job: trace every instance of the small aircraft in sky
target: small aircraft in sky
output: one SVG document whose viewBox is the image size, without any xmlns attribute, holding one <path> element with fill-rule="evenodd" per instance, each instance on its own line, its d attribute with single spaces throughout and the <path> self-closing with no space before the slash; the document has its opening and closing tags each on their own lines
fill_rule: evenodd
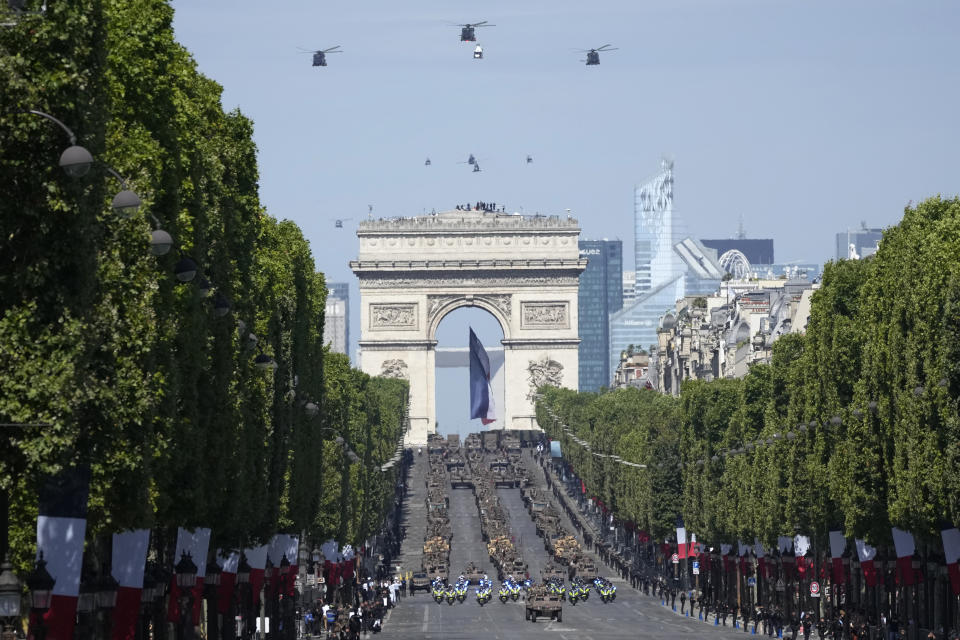
<svg viewBox="0 0 960 640">
<path fill-rule="evenodd" d="M 326 54 L 331 53 L 341 53 L 340 45 L 336 45 L 336 46 L 321 50 L 311 50 L 300 48 L 300 53 L 309 53 L 313 55 L 312 66 L 327 66 L 326 58 Z"/>
<path fill-rule="evenodd" d="M 619 48 L 613 47 L 609 44 L 606 44 L 601 47 L 587 50 L 576 50 L 581 53 L 586 53 L 586 66 L 600 65 L 599 52 L 615 51 Z"/>
<path fill-rule="evenodd" d="M 460 42 L 476 42 L 475 28 L 480 27 L 491 27 L 497 25 L 490 24 L 486 21 L 475 23 L 458 24 L 452 25 L 461 27 Z"/>
</svg>

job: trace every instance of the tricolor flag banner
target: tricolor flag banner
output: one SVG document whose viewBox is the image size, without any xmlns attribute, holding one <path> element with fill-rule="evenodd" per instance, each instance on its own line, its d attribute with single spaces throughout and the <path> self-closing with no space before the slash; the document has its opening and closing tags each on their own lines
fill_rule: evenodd
<svg viewBox="0 0 960 640">
<path fill-rule="evenodd" d="M 846 549 L 846 540 L 842 531 L 829 531 L 829 538 L 831 551 L 832 569 L 832 579 L 835 584 L 844 584 L 846 580 L 845 573 L 843 567 L 842 556 Z"/>
<path fill-rule="evenodd" d="M 778 547 L 781 554 L 789 552 L 793 550 L 794 538 L 787 536 L 778 536 Z"/>
<path fill-rule="evenodd" d="M 724 569 L 725 572 L 729 572 L 733 570 L 734 563 L 729 554 L 732 549 L 732 544 L 727 544 L 721 543 L 720 546 Z"/>
<path fill-rule="evenodd" d="M 267 557 L 268 545 L 255 546 L 244 550 L 244 554 L 251 569 L 250 574 L 250 583 L 255 607 L 259 606 L 262 587 L 264 580 L 265 567 Z"/>
<path fill-rule="evenodd" d="M 46 569 L 55 580 L 50 608 L 42 617 L 47 640 L 69 640 L 73 638 L 83 558 L 89 486 L 89 470 L 70 468 L 49 479 L 41 490 L 37 523 L 37 557 L 46 561 Z"/>
<path fill-rule="evenodd" d="M 767 573 L 772 573 L 773 565 L 770 565 L 769 570 L 765 558 L 766 552 L 763 544 L 759 540 L 758 538 L 755 538 L 754 547 L 753 549 L 758 561 L 758 575 L 762 577 L 769 577 Z"/>
<path fill-rule="evenodd" d="M 236 578 L 236 574 L 238 570 L 240 557 L 240 552 L 218 549 L 217 554 L 217 563 L 221 569 L 221 577 L 217 597 L 217 609 L 220 614 L 228 614 L 233 595 Z"/>
<path fill-rule="evenodd" d="M 207 528 L 199 528 L 193 531 L 180 527 L 178 530 L 174 566 L 179 562 L 184 554 L 189 555 L 197 570 L 193 592 L 193 603 L 192 620 L 194 625 L 198 624 L 202 608 L 203 594 L 203 584 L 205 575 L 211 530 Z M 175 622 L 180 622 L 180 590 L 177 584 L 176 575 L 172 575 L 168 611 L 168 621 Z"/>
<path fill-rule="evenodd" d="M 915 551 L 915 543 L 912 534 L 894 527 L 892 531 L 897 558 L 897 567 L 903 584 L 909 586 L 914 584 L 915 580 L 914 572 L 912 566 L 912 557 Z"/>
<path fill-rule="evenodd" d="M 136 625 L 139 617 L 146 559 L 149 547 L 150 533 L 149 529 L 140 529 L 112 535 L 112 555 L 111 574 L 118 584 L 116 604 L 113 611 L 112 640 L 133 640 L 136 636 Z"/>
<path fill-rule="evenodd" d="M 875 548 L 870 546 L 863 539 L 856 539 L 855 544 L 857 551 L 861 569 L 863 573 L 866 584 L 871 587 L 876 586 L 877 582 L 877 575 L 874 562 L 877 552 Z"/>
<path fill-rule="evenodd" d="M 956 527 L 942 530 L 941 534 L 944 547 L 945 557 L 952 590 L 954 595 L 960 595 L 960 565 L 957 564 L 960 559 L 960 531 Z"/>
<path fill-rule="evenodd" d="M 678 551 L 678 556 L 681 560 L 687 558 L 688 552 L 686 532 L 682 518 L 678 516 L 676 523 L 676 531 Z"/>
<path fill-rule="evenodd" d="M 479 418 L 485 426 L 495 421 L 495 410 L 491 382 L 491 373 L 489 359 L 484 347 L 470 327 L 469 332 L 469 360 L 470 382 L 470 419 Z"/>
</svg>

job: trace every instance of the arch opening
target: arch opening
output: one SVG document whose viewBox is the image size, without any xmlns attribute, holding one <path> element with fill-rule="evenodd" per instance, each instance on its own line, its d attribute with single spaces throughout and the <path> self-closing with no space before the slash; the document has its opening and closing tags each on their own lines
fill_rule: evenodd
<svg viewBox="0 0 960 640">
<path fill-rule="evenodd" d="M 505 412 L 505 374 L 503 342 L 505 334 L 502 322 L 493 312 L 480 305 L 468 306 L 457 304 L 440 316 L 432 328 L 431 336 L 435 343 L 435 386 L 436 433 L 445 437 L 450 434 L 458 434 L 462 440 L 468 433 L 504 428 Z M 470 419 L 469 331 L 471 327 L 487 352 L 491 367 L 491 382 L 495 421 L 484 426 L 479 418 Z"/>
</svg>

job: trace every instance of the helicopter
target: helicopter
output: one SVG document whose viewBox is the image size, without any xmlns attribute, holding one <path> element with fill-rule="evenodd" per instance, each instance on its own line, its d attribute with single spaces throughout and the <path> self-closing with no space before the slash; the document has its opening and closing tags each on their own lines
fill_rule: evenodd
<svg viewBox="0 0 960 640">
<path fill-rule="evenodd" d="M 533 163 L 533 159 L 531 155 L 527 155 L 526 158 L 526 163 L 529 164 Z"/>
<path fill-rule="evenodd" d="M 586 65 L 588 66 L 600 64 L 599 56 L 599 52 L 612 51 L 617 50 L 617 48 L 613 47 L 609 44 L 606 44 L 601 47 L 588 50 L 579 50 L 577 52 L 586 53 Z"/>
<path fill-rule="evenodd" d="M 337 46 L 322 50 L 309 50 L 301 48 L 300 53 L 309 53 L 313 54 L 312 66 L 327 66 L 326 59 L 326 54 L 331 53 L 339 53 L 343 51 L 340 50 L 340 45 L 335 45 Z"/>
<path fill-rule="evenodd" d="M 352 218 L 344 218 L 342 219 L 335 219 L 335 228 L 344 228 L 344 222 L 352 220 Z"/>
<path fill-rule="evenodd" d="M 426 166 L 431 166 L 431 161 L 429 157 L 427 157 L 424 164 Z"/>
<path fill-rule="evenodd" d="M 460 42 L 476 42 L 475 31 L 475 27 L 491 27 L 497 25 L 490 24 L 486 21 L 481 21 L 483 22 L 461 24 L 453 25 L 461 27 Z"/>
</svg>

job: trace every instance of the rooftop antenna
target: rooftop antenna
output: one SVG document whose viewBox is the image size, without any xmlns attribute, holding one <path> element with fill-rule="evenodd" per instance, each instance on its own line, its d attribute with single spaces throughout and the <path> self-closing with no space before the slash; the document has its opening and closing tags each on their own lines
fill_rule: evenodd
<svg viewBox="0 0 960 640">
<path fill-rule="evenodd" d="M 368 204 L 368 218 L 372 218 L 373 206 L 372 204 Z"/>
<path fill-rule="evenodd" d="M 568 219 L 570 219 L 572 218 L 571 214 L 571 210 L 570 208 L 566 208 L 566 211 Z"/>
<path fill-rule="evenodd" d="M 738 231 L 737 229 L 736 239 L 741 240 L 746 238 L 746 235 L 743 222 L 743 214 L 740 214 L 739 216 Z"/>
</svg>

